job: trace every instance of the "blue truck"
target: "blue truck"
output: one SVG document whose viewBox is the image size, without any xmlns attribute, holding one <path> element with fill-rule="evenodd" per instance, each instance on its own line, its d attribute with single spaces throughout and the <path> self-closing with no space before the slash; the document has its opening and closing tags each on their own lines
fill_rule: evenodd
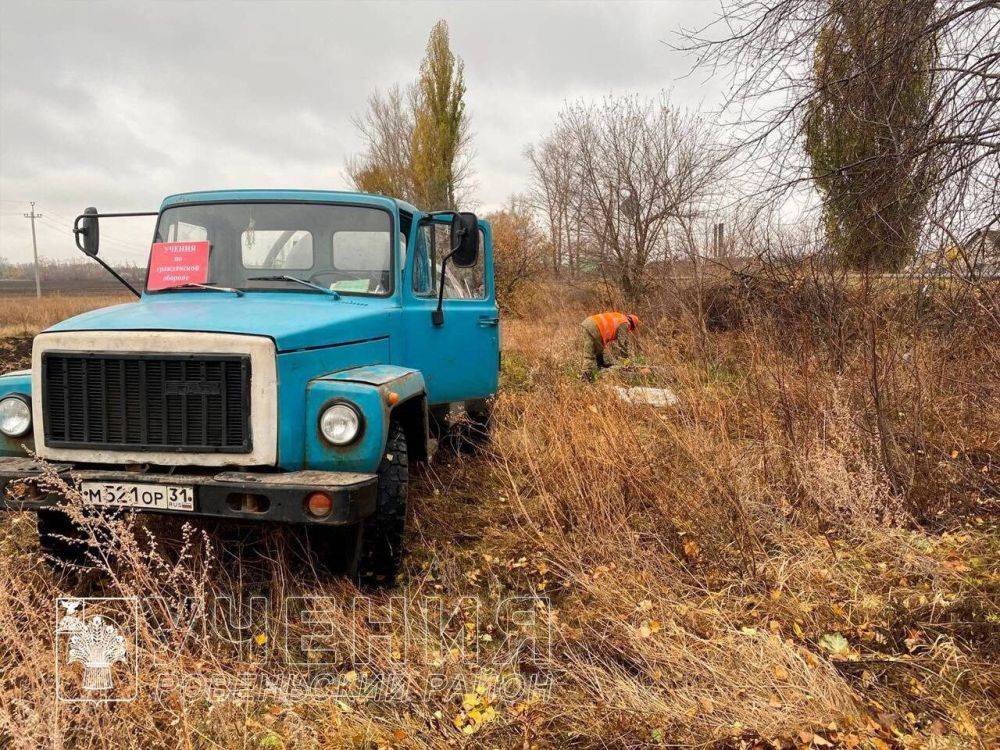
<svg viewBox="0 0 1000 750">
<path fill-rule="evenodd" d="M 428 460 L 436 441 L 458 429 L 472 443 L 489 439 L 491 399 L 499 386 L 499 317 L 494 292 L 490 225 L 465 211 L 424 212 L 401 200 L 361 193 L 290 190 L 238 190 L 185 193 L 166 197 L 157 213 L 104 215 L 89 207 L 73 227 L 78 247 L 118 276 L 98 255 L 101 220 L 134 215 L 157 216 L 153 248 L 207 249 L 203 265 L 149 266 L 144 290 L 133 289 L 138 301 L 95 310 L 58 323 L 34 337 L 31 369 L 0 375 L 0 508 L 37 511 L 40 545 L 53 560 L 78 561 L 72 538 L 79 531 L 60 507 L 66 500 L 43 480 L 42 462 L 80 492 L 84 505 L 120 507 L 141 512 L 293 524 L 304 531 L 318 560 L 362 580 L 392 583 L 402 560 L 409 464 Z"/>
</svg>

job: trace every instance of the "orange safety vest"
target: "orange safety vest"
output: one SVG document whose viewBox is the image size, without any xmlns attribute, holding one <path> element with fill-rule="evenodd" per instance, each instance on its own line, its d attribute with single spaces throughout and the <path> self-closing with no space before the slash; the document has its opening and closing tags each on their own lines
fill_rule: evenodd
<svg viewBox="0 0 1000 750">
<path fill-rule="evenodd" d="M 594 322 L 601 337 L 602 343 L 606 345 L 615 339 L 617 329 L 623 324 L 628 324 L 628 318 L 625 314 L 618 312 L 606 312 L 593 315 L 586 319 Z"/>
</svg>

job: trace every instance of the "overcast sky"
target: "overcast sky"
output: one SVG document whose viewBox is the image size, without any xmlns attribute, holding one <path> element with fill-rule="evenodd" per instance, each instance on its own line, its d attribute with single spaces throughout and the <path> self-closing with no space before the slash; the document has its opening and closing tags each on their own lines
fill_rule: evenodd
<svg viewBox="0 0 1000 750">
<path fill-rule="evenodd" d="M 105 211 L 156 210 L 165 194 L 200 189 L 270 187 L 349 189 L 343 163 L 362 146 L 350 118 L 363 111 L 371 90 L 414 80 L 431 25 L 441 17 L 449 20 L 453 51 L 464 60 L 473 133 L 477 209 L 483 212 L 501 206 L 509 194 L 525 190 L 529 176 L 523 148 L 546 134 L 564 102 L 627 92 L 653 93 L 666 88 L 683 107 L 713 109 L 726 82 L 688 76 L 691 60 L 667 46 L 678 28 L 704 25 L 718 15 L 718 0 L 665 1 L 653 3 L 547 3 L 129 2 L 24 2 L 5 0 L 0 13 L 0 256 L 19 263 L 32 258 L 27 201 L 37 201 L 39 253 L 46 258 L 76 257 L 69 228 L 73 217 L 89 204 Z M 151 219 L 132 222 L 102 222 L 102 255 L 113 262 L 144 261 L 152 231 Z"/>
</svg>

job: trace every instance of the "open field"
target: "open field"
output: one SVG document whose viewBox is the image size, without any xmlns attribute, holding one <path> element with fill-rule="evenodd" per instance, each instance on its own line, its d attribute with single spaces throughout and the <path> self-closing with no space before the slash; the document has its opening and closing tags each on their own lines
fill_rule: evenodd
<svg viewBox="0 0 1000 750">
<path fill-rule="evenodd" d="M 136 298 L 127 294 L 73 295 L 48 294 L 39 299 L 32 296 L 0 296 L 0 337 L 14 337 L 31 336 L 49 326 L 66 318 L 95 308 L 132 301 Z"/>
<path fill-rule="evenodd" d="M 141 652 L 138 700 L 122 704 L 59 703 L 54 694 L 52 602 L 73 584 L 72 575 L 53 575 L 38 556 L 33 518 L 15 513 L 0 520 L 0 746 L 205 748 L 576 747 L 987 748 L 1000 741 L 1000 537 L 997 487 L 1000 390 L 992 322 L 969 311 L 960 325 L 898 330 L 889 312 L 898 301 L 886 299 L 876 338 L 847 311 L 832 321 L 807 308 L 808 289 L 745 307 L 729 289 L 704 298 L 699 319 L 659 301 L 643 310 L 642 361 L 658 368 L 649 380 L 674 388 L 681 402 L 667 411 L 618 403 L 604 387 L 584 385 L 573 368 L 577 322 L 600 300 L 548 286 L 527 293 L 518 318 L 505 318 L 503 379 L 492 450 L 479 458 L 442 455 L 414 473 L 407 568 L 396 592 L 365 592 L 368 611 L 355 611 L 353 585 L 317 576 L 297 555 L 296 541 L 277 531 L 258 538 L 192 534 L 184 555 L 151 548 L 146 532 L 124 520 L 108 522 L 118 558 L 108 578 L 86 580 L 87 593 L 167 603 L 183 611 L 182 626 L 163 636 L 156 613 L 143 611 L 136 629 Z M 292 665 L 280 656 L 281 632 L 248 625 L 222 637 L 206 615 L 215 599 L 266 595 L 272 608 L 289 596 L 328 597 L 324 625 L 337 649 L 359 634 L 369 647 L 361 660 L 334 650 Z M 28 310 L 0 302 L 0 325 L 34 331 L 85 302 L 61 300 Z M 314 674 L 321 661 L 332 681 L 314 695 L 291 697 L 282 680 Z M 451 615 L 444 633 L 420 630 L 419 603 L 439 599 Z M 528 615 L 506 631 L 490 615 L 512 600 Z M 237 675 L 249 678 L 256 688 L 235 697 L 209 689 Z M 386 674 L 397 680 L 398 692 L 385 701 L 367 690 Z M 7 339 L 9 367 L 25 365 L 25 343 Z M 875 386 L 866 368 L 872 340 L 879 364 Z M 873 392 L 884 408 L 873 418 Z"/>
</svg>

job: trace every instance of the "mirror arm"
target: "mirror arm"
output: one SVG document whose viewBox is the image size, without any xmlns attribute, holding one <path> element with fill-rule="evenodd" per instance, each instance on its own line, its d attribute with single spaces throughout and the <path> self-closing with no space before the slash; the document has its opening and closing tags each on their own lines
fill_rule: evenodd
<svg viewBox="0 0 1000 750">
<path fill-rule="evenodd" d="M 96 261 L 121 283 L 129 289 L 137 298 L 141 298 L 141 293 L 122 276 L 103 260 L 96 256 L 90 256 Z"/>
<path fill-rule="evenodd" d="M 75 241 L 79 250 L 86 252 L 80 242 L 80 236 L 86 233 L 85 230 L 80 229 L 79 224 L 82 219 L 87 218 L 111 218 L 134 217 L 158 216 L 160 212 L 129 212 L 125 213 L 94 213 L 78 215 L 74 221 L 73 230 Z"/>
<path fill-rule="evenodd" d="M 457 247 L 443 257 L 441 267 L 437 304 L 436 308 L 432 313 L 432 324 L 436 327 L 442 326 L 444 321 L 443 308 L 443 289 L 445 278 L 445 274 L 447 262 L 457 250 Z"/>
<path fill-rule="evenodd" d="M 435 310 L 432 311 L 432 324 L 436 327 L 442 326 L 444 322 L 443 307 L 443 293 L 446 269 L 447 262 L 461 249 L 463 241 L 463 237 L 466 233 L 466 229 L 463 228 L 459 230 L 456 244 L 451 249 L 449 253 L 442 258 L 438 292 L 437 304 Z M 450 214 L 457 220 L 460 214 L 454 210 L 442 210 L 433 212 L 429 216 L 438 216 L 446 214 Z M 455 233 L 453 228 L 453 238 Z"/>
<path fill-rule="evenodd" d="M 133 217 L 158 216 L 159 212 L 126 212 L 128 213 L 86 214 L 82 214 L 76 217 L 73 227 L 73 231 L 75 243 L 79 250 L 87 254 L 81 243 L 81 237 L 87 232 L 79 227 L 80 221 L 85 218 L 110 218 Z M 141 293 L 116 271 L 96 255 L 92 256 L 88 254 L 121 283 L 125 286 L 137 297 L 141 297 Z"/>
</svg>

